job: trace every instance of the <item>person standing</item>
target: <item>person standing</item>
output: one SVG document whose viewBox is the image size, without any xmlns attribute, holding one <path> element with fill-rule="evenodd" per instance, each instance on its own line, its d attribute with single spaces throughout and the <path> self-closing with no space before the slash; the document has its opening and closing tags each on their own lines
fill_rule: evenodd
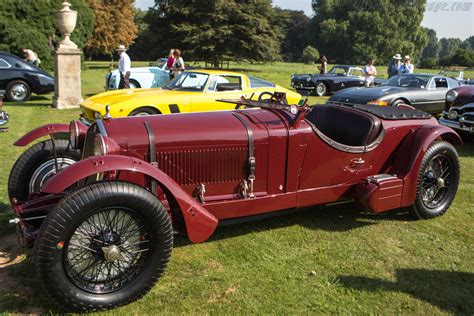
<svg viewBox="0 0 474 316">
<path fill-rule="evenodd" d="M 172 69 L 173 75 L 174 77 L 178 76 L 181 72 L 185 70 L 185 66 L 183 58 L 181 56 L 181 51 L 178 49 L 174 49 L 173 55 L 175 59 L 174 64 Z"/>
<path fill-rule="evenodd" d="M 116 50 L 119 55 L 118 67 L 120 74 L 120 78 L 119 89 L 129 89 L 130 87 L 129 80 L 131 68 L 131 60 L 127 53 L 126 54 L 126 49 L 124 45 L 119 45 L 117 49 Z"/>
<path fill-rule="evenodd" d="M 404 56 L 404 62 L 400 67 L 399 73 L 407 74 L 415 72 L 414 71 L 414 66 L 415 65 L 411 64 L 411 59 L 409 55 L 405 55 L 407 56 Z"/>
<path fill-rule="evenodd" d="M 172 71 L 175 60 L 174 55 L 174 49 L 171 49 L 169 54 L 168 57 L 166 65 L 166 70 L 169 70 L 169 74 L 170 80 L 174 79 L 173 71 Z"/>
<path fill-rule="evenodd" d="M 24 60 L 29 63 L 33 64 L 34 66 L 38 67 L 40 63 L 40 59 L 39 59 L 37 54 L 33 51 L 31 49 L 23 48 L 22 50 L 24 54 Z"/>
<path fill-rule="evenodd" d="M 388 75 L 389 79 L 390 78 L 398 74 L 401 66 L 401 55 L 397 53 L 397 54 L 394 55 L 392 59 L 389 63 L 387 71 Z"/>
<path fill-rule="evenodd" d="M 374 65 L 374 63 L 375 63 L 373 58 L 370 58 L 368 61 L 367 65 L 366 65 L 364 70 L 365 76 L 365 86 L 368 87 L 374 86 L 374 81 L 376 74 L 377 76 L 377 71 Z"/>
<path fill-rule="evenodd" d="M 320 58 L 321 66 L 318 67 L 318 68 L 320 72 L 320 74 L 324 74 L 323 75 L 327 73 L 327 59 L 325 55 L 322 55 Z"/>
</svg>

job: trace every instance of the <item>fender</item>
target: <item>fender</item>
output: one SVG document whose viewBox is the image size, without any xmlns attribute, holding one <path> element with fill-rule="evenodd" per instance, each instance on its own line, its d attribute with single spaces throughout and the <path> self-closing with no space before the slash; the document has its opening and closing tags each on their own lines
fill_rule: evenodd
<svg viewBox="0 0 474 316">
<path fill-rule="evenodd" d="M 403 142 L 396 159 L 398 167 L 394 169 L 404 181 L 404 185 L 402 197 L 402 207 L 406 207 L 412 205 L 415 201 L 418 182 L 418 173 L 424 155 L 433 141 L 440 139 L 444 140 L 454 145 L 459 145 L 463 143 L 461 138 L 455 131 L 448 127 L 440 125 L 426 125 L 412 132 Z M 409 152 L 411 148 L 411 155 L 407 155 L 403 158 L 403 153 Z"/>
<path fill-rule="evenodd" d="M 32 130 L 23 136 L 14 143 L 14 146 L 18 146 L 22 147 L 28 145 L 33 141 L 44 136 L 61 133 L 65 133 L 65 132 L 69 133 L 69 124 L 47 124 Z"/>
<path fill-rule="evenodd" d="M 116 155 L 91 157 L 80 161 L 69 167 L 62 170 L 57 174 L 46 182 L 42 190 L 46 193 L 59 194 L 72 185 L 80 180 L 92 175 L 108 171 L 119 170 L 137 172 L 151 177 L 156 180 L 163 189 L 168 190 L 175 199 L 181 209 L 187 232 L 189 239 L 194 243 L 202 242 L 208 239 L 212 234 L 217 226 L 218 222 L 217 218 L 209 212 L 199 203 L 187 193 L 170 177 L 161 170 L 142 160 L 126 156 Z"/>
</svg>

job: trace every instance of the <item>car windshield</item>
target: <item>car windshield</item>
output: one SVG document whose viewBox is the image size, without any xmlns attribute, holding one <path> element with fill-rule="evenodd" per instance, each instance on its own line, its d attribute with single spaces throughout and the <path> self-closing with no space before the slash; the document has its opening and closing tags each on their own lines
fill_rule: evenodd
<svg viewBox="0 0 474 316">
<path fill-rule="evenodd" d="M 331 68 L 331 70 L 327 73 L 331 74 L 340 75 L 347 75 L 347 70 L 349 69 L 345 67 L 335 66 Z"/>
<path fill-rule="evenodd" d="M 442 71 L 438 74 L 458 80 L 463 80 L 463 72 L 461 71 L 456 71 L 444 70 L 446 71 Z"/>
<path fill-rule="evenodd" d="M 203 91 L 204 88 L 209 77 L 209 75 L 201 73 L 187 72 L 183 72 L 170 82 L 166 87 L 166 89 L 173 90 L 199 91 Z"/>
<path fill-rule="evenodd" d="M 418 88 L 424 89 L 426 86 L 430 78 L 430 76 L 426 75 L 416 75 L 411 74 L 407 75 L 398 75 L 394 76 L 387 81 L 384 85 L 393 86 L 405 87 Z"/>
</svg>

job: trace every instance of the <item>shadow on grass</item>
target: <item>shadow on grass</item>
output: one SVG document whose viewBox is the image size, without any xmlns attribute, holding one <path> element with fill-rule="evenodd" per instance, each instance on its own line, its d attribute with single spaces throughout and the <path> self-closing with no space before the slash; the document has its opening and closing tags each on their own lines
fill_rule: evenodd
<svg viewBox="0 0 474 316">
<path fill-rule="evenodd" d="M 398 269 L 396 273 L 396 281 L 392 282 L 386 280 L 354 276 L 339 276 L 339 280 L 341 284 L 348 288 L 363 291 L 384 291 L 401 292 L 406 293 L 416 298 L 429 303 L 453 314 L 461 314 L 472 315 L 474 312 L 474 274 L 466 272 L 459 272 L 419 269 Z"/>
<path fill-rule="evenodd" d="M 244 235 L 257 232 L 275 229 L 297 225 L 314 230 L 321 230 L 338 233 L 352 230 L 376 224 L 381 221 L 410 221 L 414 219 L 406 210 L 396 210 L 380 214 L 374 214 L 364 211 L 353 203 L 330 206 L 319 206 L 289 211 L 289 214 L 283 215 L 277 215 L 269 218 L 253 220 L 249 217 L 247 222 L 236 223 L 231 225 L 218 227 L 215 232 L 207 242 L 212 242 L 218 240 Z M 184 236 L 178 235 L 175 239 L 175 247 L 190 245 L 190 241 Z"/>
</svg>

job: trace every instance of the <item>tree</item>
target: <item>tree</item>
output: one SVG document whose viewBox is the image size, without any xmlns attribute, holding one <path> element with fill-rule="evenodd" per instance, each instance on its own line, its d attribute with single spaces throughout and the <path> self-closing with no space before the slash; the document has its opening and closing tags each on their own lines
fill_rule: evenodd
<svg viewBox="0 0 474 316">
<path fill-rule="evenodd" d="M 155 6 L 148 11 L 146 19 L 149 25 L 148 35 L 152 34 L 150 46 L 155 48 L 159 55 L 165 54 L 169 48 L 180 48 L 188 58 L 211 60 L 217 68 L 220 60 L 228 58 L 239 59 L 246 59 L 251 61 L 276 60 L 280 58 L 279 50 L 280 44 L 278 39 L 281 34 L 281 29 L 271 24 L 274 13 L 270 0 L 155 0 Z"/>
<path fill-rule="evenodd" d="M 312 4 L 315 14 L 308 29 L 309 40 L 310 44 L 318 48 L 322 53 L 339 62 L 358 63 L 364 62 L 368 56 L 373 56 L 379 60 L 389 60 L 396 52 L 416 57 L 427 44 L 427 33 L 420 25 L 425 9 L 426 0 L 399 0 L 395 1 L 387 0 L 362 0 L 358 1 L 348 0 L 312 0 Z"/>
<path fill-rule="evenodd" d="M 474 51 L 463 49 L 457 49 L 455 53 L 449 59 L 450 66 L 451 65 L 461 66 L 468 67 L 473 67 L 474 65 Z"/>
<path fill-rule="evenodd" d="M 470 50 L 474 50 L 474 36 L 470 36 L 470 37 L 464 40 L 461 45 L 461 48 Z"/>
<path fill-rule="evenodd" d="M 288 10 L 281 9 L 277 7 L 275 9 L 275 14 L 273 24 L 278 26 L 282 29 L 281 48 L 281 55 L 285 61 L 300 61 L 302 56 L 301 56 L 303 49 L 307 46 L 306 29 L 308 27 L 310 19 L 305 14 L 303 11 Z"/>
<path fill-rule="evenodd" d="M 99 54 L 106 54 L 111 56 L 118 45 L 122 44 L 128 47 L 136 37 L 138 30 L 134 20 L 135 13 L 134 2 L 129 0 L 86 0 L 90 7 L 93 11 L 95 16 L 94 29 L 92 37 L 88 41 L 85 47 L 86 53 L 90 55 Z"/>
<path fill-rule="evenodd" d="M 432 29 L 427 29 L 428 43 L 426 47 L 423 50 L 421 54 L 421 58 L 422 60 L 429 59 L 438 59 L 439 55 L 440 46 L 436 33 L 437 32 Z"/>
<path fill-rule="evenodd" d="M 463 42 L 458 38 L 442 38 L 440 41 L 440 50 L 439 55 L 440 59 L 445 59 L 449 58 L 454 54 L 461 44 Z"/>
<path fill-rule="evenodd" d="M 55 23 L 55 14 L 61 7 L 62 0 L 39 0 L 35 1 L 3 0 L 0 3 L 0 50 L 7 51 L 22 57 L 21 48 L 29 48 L 37 53 L 42 62 L 41 66 L 45 69 L 49 70 L 53 70 L 53 55 L 49 45 L 48 37 L 58 33 Z M 86 41 L 92 33 L 93 21 L 93 15 L 91 11 L 84 0 L 68 0 L 72 5 L 72 9 L 78 11 L 77 25 L 70 38 L 82 49 Z"/>
<path fill-rule="evenodd" d="M 302 59 L 305 63 L 310 64 L 314 63 L 314 62 L 320 58 L 319 53 L 317 49 L 311 46 L 308 46 L 304 48 L 302 52 Z"/>
</svg>

